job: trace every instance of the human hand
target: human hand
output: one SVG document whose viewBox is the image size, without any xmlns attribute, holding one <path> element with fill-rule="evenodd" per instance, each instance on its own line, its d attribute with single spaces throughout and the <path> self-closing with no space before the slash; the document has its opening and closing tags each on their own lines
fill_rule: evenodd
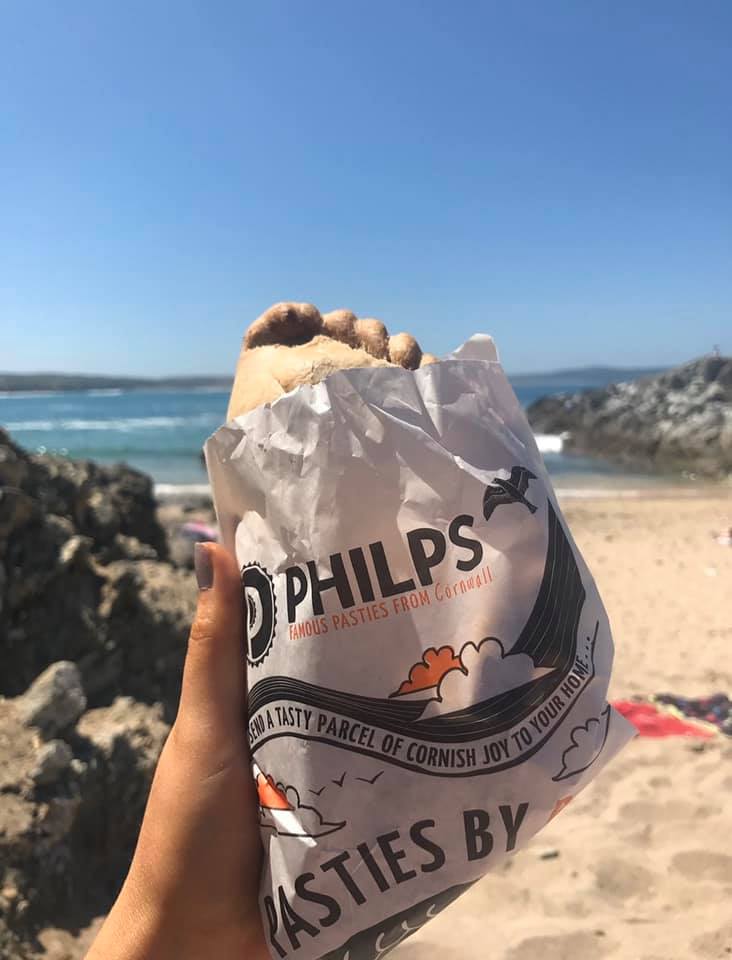
<svg viewBox="0 0 732 960">
<path fill-rule="evenodd" d="M 200 590 L 196 617 L 190 632 L 178 714 L 158 763 L 132 864 L 121 891 L 86 960 L 183 960 L 214 957 L 218 960 L 259 960 L 267 957 L 257 897 L 262 850 L 256 813 L 256 797 L 246 740 L 245 679 L 241 585 L 235 561 L 222 547 L 209 543 L 196 546 L 196 571 Z"/>
</svg>

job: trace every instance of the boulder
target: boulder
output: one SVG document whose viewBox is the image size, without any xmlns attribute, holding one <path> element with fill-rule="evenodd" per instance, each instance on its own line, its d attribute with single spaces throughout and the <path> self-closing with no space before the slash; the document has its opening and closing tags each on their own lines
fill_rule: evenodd
<svg viewBox="0 0 732 960">
<path fill-rule="evenodd" d="M 24 724 L 38 728 L 43 737 L 51 737 L 73 726 L 86 708 L 86 700 L 79 671 L 74 662 L 62 661 L 51 665 L 37 678 L 24 694 L 15 701 L 15 708 L 18 716 Z"/>
<path fill-rule="evenodd" d="M 167 720 L 174 718 L 180 690 L 180 681 L 190 627 L 195 611 L 197 593 L 193 573 L 162 563 L 145 560 L 137 562 L 116 562 L 107 566 L 98 613 L 105 644 L 80 660 L 79 664 L 87 690 L 96 702 L 109 700 L 111 696 L 128 694 L 147 703 L 162 702 Z"/>
<path fill-rule="evenodd" d="M 109 467 L 57 457 L 28 455 L 0 430 L 0 789 L 0 957 L 83 957 L 98 917 L 108 909 L 129 865 L 155 766 L 176 709 L 187 636 L 197 600 L 193 573 L 168 563 L 167 533 L 157 519 L 151 479 L 125 466 Z"/>
<path fill-rule="evenodd" d="M 91 876 L 95 876 L 108 905 L 118 889 L 131 861 L 156 764 L 170 728 L 164 720 L 162 706 L 138 703 L 129 697 L 119 697 L 109 706 L 88 711 L 79 722 L 75 749 L 87 767 L 79 818 L 73 841 L 75 853 Z"/>
<path fill-rule="evenodd" d="M 55 904 L 68 905 L 68 881 L 75 868 L 71 837 L 75 819 L 81 807 L 82 768 L 75 767 L 69 755 L 70 746 L 51 748 L 39 738 L 38 731 L 26 723 L 24 704 L 0 699 L 0 853 L 0 930 L 4 927 L 21 939 L 31 929 L 35 919 L 51 912 Z M 54 777 L 46 778 L 54 766 Z M 56 754 L 49 767 L 49 757 Z M 68 760 L 61 769 L 61 759 Z"/>
<path fill-rule="evenodd" d="M 73 755 L 70 746 L 62 740 L 55 739 L 44 744 L 37 753 L 35 765 L 29 774 L 35 785 L 44 786 L 57 782 L 69 769 Z"/>
<path fill-rule="evenodd" d="M 13 488 L 20 490 L 35 501 L 44 514 L 54 514 L 71 520 L 78 533 L 91 537 L 96 550 L 109 544 L 119 532 L 154 548 L 158 557 L 165 558 L 167 551 L 165 534 L 157 519 L 153 485 L 150 477 L 126 465 L 103 466 L 87 460 L 75 460 L 59 456 L 29 454 L 11 440 L 7 433 L 0 429 L 0 489 Z"/>
<path fill-rule="evenodd" d="M 109 703 L 114 696 L 129 693 L 149 703 L 164 698 L 169 713 L 174 712 L 182 654 L 195 599 L 193 579 L 160 559 L 168 556 L 167 533 L 157 519 L 151 479 L 125 466 L 110 467 L 58 457 L 28 455 L 0 430 L 0 659 L 0 695 L 18 696 L 48 664 L 64 659 L 79 664 L 93 706 Z"/>
<path fill-rule="evenodd" d="M 108 908 L 128 868 L 157 760 L 170 728 L 162 719 L 162 708 L 138 703 L 122 697 L 109 706 L 86 712 L 76 727 L 67 727 L 63 738 L 44 742 L 26 721 L 26 705 L 21 698 L 0 701 L 0 943 L 32 943 L 41 926 L 83 926 Z"/>
<path fill-rule="evenodd" d="M 709 356 L 654 377 L 570 395 L 549 396 L 532 403 L 527 412 L 532 427 L 539 433 L 566 434 L 565 449 L 656 470 L 689 472 L 696 475 L 720 478 L 732 473 L 732 452 L 729 439 L 732 434 L 732 359 L 719 356 Z"/>
</svg>

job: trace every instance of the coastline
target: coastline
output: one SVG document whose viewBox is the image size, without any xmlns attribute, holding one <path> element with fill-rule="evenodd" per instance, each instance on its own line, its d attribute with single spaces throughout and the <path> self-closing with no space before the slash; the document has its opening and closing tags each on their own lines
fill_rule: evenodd
<svg viewBox="0 0 732 960">
<path fill-rule="evenodd" d="M 91 889 L 101 891 L 118 882 L 125 856 L 130 854 L 154 764 L 175 713 L 181 662 L 194 607 L 193 541 L 214 522 L 210 491 L 199 461 L 195 484 L 157 484 L 124 466 L 109 470 L 92 463 L 31 456 L 4 438 L 5 484 L 19 491 L 8 499 L 15 551 L 0 569 L 9 584 L 5 617 L 23 641 L 9 648 L 13 664 L 5 676 L 8 718 L 18 695 L 60 656 L 75 659 L 81 717 L 77 724 L 96 761 L 88 768 L 79 756 L 38 794 L 21 789 L 37 766 L 40 743 L 17 719 L 0 764 L 12 753 L 12 783 L 25 816 L 1 822 L 4 849 L 19 862 L 17 887 L 46 923 L 60 922 L 51 910 L 58 892 L 50 863 L 62 862 L 89 875 Z M 487 876 L 454 906 L 401 948 L 402 957 L 479 959 L 484 954 L 485 916 L 497 915 L 492 948 L 498 960 L 585 960 L 586 956 L 718 960 L 717 944 L 732 945 L 727 907 L 732 858 L 717 842 L 732 831 L 732 807 L 722 801 L 731 788 L 732 738 L 720 733 L 708 741 L 639 739 L 523 851 Z M 555 472 L 551 475 L 568 527 L 596 580 L 612 626 L 616 657 L 609 695 L 613 700 L 662 694 L 699 697 L 732 692 L 732 592 L 732 551 L 724 534 L 732 525 L 732 485 L 670 478 Z M 39 929 L 38 943 L 69 958 L 80 957 L 98 919 L 80 937 L 77 932 L 109 905 L 102 894 L 83 902 L 78 930 Z M 79 802 L 67 819 L 56 819 L 52 840 L 33 845 L 23 824 L 40 822 L 48 798 L 65 802 L 72 787 Z M 99 864 L 78 841 L 92 831 L 114 839 L 121 861 Z M 134 807 L 120 815 L 118 783 L 133 784 Z M 682 901 L 688 921 L 681 932 L 667 922 Z M 60 621 L 77 647 L 56 645 Z M 28 515 L 24 505 L 36 499 L 52 509 Z M 3 949 L 3 902 L 0 898 L 0 954 Z M 81 741 L 68 737 L 69 758 Z M 96 790 L 110 802 L 95 803 Z M 109 754 L 109 744 L 125 744 Z"/>
<path fill-rule="evenodd" d="M 583 500 L 602 501 L 635 500 L 649 501 L 678 500 L 717 500 L 732 499 L 732 485 L 726 482 L 715 484 L 699 484 L 688 486 L 669 484 L 637 488 L 611 487 L 555 487 L 555 493 L 560 501 Z"/>
<path fill-rule="evenodd" d="M 480 880 L 468 893 L 399 948 L 403 960 L 481 960 L 485 953 L 485 917 L 491 917 L 492 952 L 498 960 L 585 960 L 589 956 L 612 960 L 641 957 L 645 960 L 721 960 L 732 941 L 728 904 L 732 857 L 718 841 L 732 832 L 732 806 L 723 801 L 731 786 L 732 738 L 719 735 L 706 742 L 681 738 L 632 740 L 617 759 L 523 850 Z M 612 625 L 615 647 L 610 699 L 641 697 L 666 692 L 698 697 L 732 689 L 732 662 L 727 654 L 732 640 L 732 549 L 715 542 L 714 533 L 732 524 L 732 489 L 707 485 L 681 491 L 669 487 L 632 490 L 557 491 L 569 528 L 597 582 Z M 67 957 L 81 957 L 102 920 L 98 918 L 78 934 L 56 928 L 41 930 L 38 940 L 45 946 L 62 945 Z M 203 484 L 197 503 L 179 492 L 180 500 L 160 503 L 157 514 L 164 527 L 212 510 L 200 500 Z M 684 905 L 683 927 L 668 921 Z"/>
<path fill-rule="evenodd" d="M 217 429 L 225 415 L 228 394 L 212 385 L 192 385 L 185 389 L 127 390 L 112 386 L 77 392 L 30 394 L 21 392 L 0 395 L 0 418 L 13 439 L 28 450 L 94 461 L 106 465 L 125 463 L 151 476 L 158 486 L 161 500 L 182 500 L 188 491 L 196 497 L 205 496 L 206 476 L 199 457 L 205 438 Z M 706 485 L 694 466 L 672 472 L 653 472 L 650 460 L 641 458 L 636 465 L 609 458 L 598 447 L 591 457 L 573 450 L 573 439 L 559 422 L 548 420 L 535 424 L 535 439 L 560 498 L 598 498 L 607 490 L 622 498 L 654 496 L 652 491 L 672 488 L 683 496 L 696 496 L 685 491 Z M 575 384 L 548 379 L 546 383 L 514 384 L 518 401 L 530 412 L 532 403 L 558 404 L 569 389 L 579 389 Z"/>
<path fill-rule="evenodd" d="M 601 486 L 565 485 L 561 483 L 554 483 L 554 491 L 559 501 L 586 500 L 598 501 L 635 500 L 665 500 L 732 499 L 732 483 L 725 481 L 704 483 L 672 478 L 666 483 L 660 482 L 660 478 L 649 478 L 649 486 L 627 487 L 620 483 Z M 211 502 L 211 493 L 209 483 L 185 484 L 159 483 L 154 484 L 155 497 L 160 504 L 176 504 L 185 505 L 189 502 L 199 504 L 203 501 Z"/>
</svg>

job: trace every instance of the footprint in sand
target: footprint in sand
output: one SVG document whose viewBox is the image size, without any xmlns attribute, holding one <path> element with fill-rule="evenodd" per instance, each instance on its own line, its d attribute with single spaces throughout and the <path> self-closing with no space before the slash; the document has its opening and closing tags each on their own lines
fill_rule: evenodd
<svg viewBox="0 0 732 960">
<path fill-rule="evenodd" d="M 680 800 L 676 801 L 671 800 L 661 803 L 640 800 L 624 804 L 619 811 L 619 820 L 628 823 L 664 823 L 676 821 L 693 821 L 700 817 L 715 816 L 721 813 L 721 808 L 707 805 L 701 805 Z"/>
<path fill-rule="evenodd" d="M 673 780 L 667 776 L 655 776 L 650 778 L 648 782 L 649 786 L 655 789 L 665 788 L 673 786 Z"/>
<path fill-rule="evenodd" d="M 648 870 L 638 864 L 610 857 L 601 862 L 595 869 L 595 888 L 606 897 L 614 897 L 620 900 L 626 900 L 631 897 L 646 897 L 656 884 L 656 877 Z"/>
<path fill-rule="evenodd" d="M 728 960 L 732 953 L 732 923 L 729 923 L 715 931 L 704 934 L 692 940 L 691 947 L 695 951 L 695 955 L 703 960 Z"/>
<path fill-rule="evenodd" d="M 577 931 L 572 933 L 529 937 L 508 950 L 505 955 L 506 960 L 567 960 L 577 960 L 577 958 L 591 958 L 595 960 L 608 955 L 615 946 L 607 938 L 589 931 Z"/>
<path fill-rule="evenodd" d="M 642 866 L 619 859 L 609 858 L 602 861 L 595 870 L 595 887 L 603 896 L 623 900 L 639 896 L 646 897 L 655 885 L 656 876 Z"/>
<path fill-rule="evenodd" d="M 698 850 L 694 851 L 683 851 L 675 855 L 671 861 L 672 867 L 678 870 L 686 878 L 690 880 L 703 880 L 732 885 L 732 856 L 705 850 Z"/>
<path fill-rule="evenodd" d="M 418 941 L 413 941 L 409 940 L 399 946 L 397 954 L 396 950 L 392 956 L 401 960 L 425 960 L 425 957 L 433 955 L 434 950 L 434 956 L 439 956 L 440 960 L 464 960 L 464 954 L 460 951 L 446 948 L 442 943 L 438 947 L 430 942 L 428 934 L 425 938 Z"/>
<path fill-rule="evenodd" d="M 411 370 L 436 362 L 437 358 L 422 351 L 414 337 L 406 333 L 390 335 L 382 322 L 372 318 L 358 318 L 349 310 L 336 310 L 322 315 L 314 305 L 306 303 L 283 302 L 273 305 L 252 323 L 245 334 L 229 404 L 227 420 L 273 400 L 300 385 L 318 383 L 335 370 L 360 367 L 399 366 Z"/>
</svg>

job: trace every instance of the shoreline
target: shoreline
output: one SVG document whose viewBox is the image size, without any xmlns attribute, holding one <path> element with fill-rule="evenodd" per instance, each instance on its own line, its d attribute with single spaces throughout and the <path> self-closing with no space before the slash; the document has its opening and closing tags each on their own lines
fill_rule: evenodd
<svg viewBox="0 0 732 960">
<path fill-rule="evenodd" d="M 676 499 L 695 500 L 706 499 L 711 500 L 732 498 L 732 485 L 728 481 L 706 484 L 695 483 L 689 486 L 684 486 L 684 481 L 680 480 L 676 483 L 659 484 L 646 487 L 625 487 L 620 484 L 604 486 L 568 486 L 556 485 L 553 490 L 559 500 L 590 500 L 594 501 L 609 500 L 659 500 Z M 204 500 L 211 501 L 211 492 L 209 483 L 176 484 L 166 483 L 154 483 L 154 496 L 159 504 L 184 504 Z"/>
<path fill-rule="evenodd" d="M 67 887 L 71 905 L 83 921 L 76 928 L 38 930 L 38 949 L 20 943 L 16 955 L 80 958 L 87 945 L 77 931 L 110 906 L 105 893 L 120 883 L 118 861 L 94 857 L 84 838 L 100 835 L 129 855 L 154 765 L 175 714 L 181 665 L 196 601 L 192 545 L 203 524 L 214 524 L 209 486 L 202 468 L 189 484 L 156 484 L 153 504 L 150 484 L 120 467 L 115 475 L 101 474 L 82 462 L 69 471 L 68 482 L 56 483 L 55 461 L 31 457 L 8 442 L 10 472 L 16 457 L 25 495 L 48 500 L 57 512 L 24 513 L 24 497 L 9 498 L 13 548 L 0 568 L 7 581 L 5 614 L 22 640 L 10 647 L 4 692 L 14 698 L 61 654 L 72 654 L 82 672 L 78 685 L 92 700 L 67 748 L 76 760 L 37 794 L 29 790 L 44 742 L 16 724 L 0 759 L 12 773 L 13 803 L 1 824 L 4 848 L 19 865 L 14 886 L 45 922 L 57 917 L 60 863 L 88 875 L 94 897 L 75 898 L 74 873 Z M 637 739 L 526 848 L 492 872 L 400 949 L 402 957 L 482 960 L 486 917 L 494 916 L 492 951 L 498 960 L 587 960 L 722 959 L 718 944 L 732 947 L 728 905 L 732 858 L 717 841 L 732 831 L 732 805 L 724 802 L 731 788 L 732 738 L 720 734 L 708 741 Z M 568 528 L 596 582 L 611 625 L 615 652 L 609 699 L 645 699 L 665 692 L 689 698 L 732 692 L 732 593 L 732 548 L 724 535 L 732 525 L 732 484 L 654 477 L 642 479 L 556 473 L 551 476 Z M 103 495 L 122 534 L 110 544 L 105 518 L 76 510 L 82 496 Z M 49 841 L 31 845 L 25 823 L 46 823 L 49 804 L 67 804 L 70 794 L 80 803 L 52 821 Z M 80 647 L 58 647 L 59 623 Z M 683 901 L 685 925 L 668 923 Z M 100 651 L 92 624 L 103 630 L 107 646 Z M 0 955 L 7 914 L 0 901 Z M 439 631 L 431 640 L 437 645 L 452 641 Z"/>
<path fill-rule="evenodd" d="M 727 483 L 720 483 L 719 487 L 698 485 L 693 487 L 673 486 L 673 485 L 638 488 L 609 487 L 603 488 L 571 488 L 555 487 L 555 493 L 559 500 L 587 500 L 600 501 L 631 500 L 648 501 L 685 499 L 686 500 L 717 500 L 732 499 L 732 487 Z"/>
</svg>

